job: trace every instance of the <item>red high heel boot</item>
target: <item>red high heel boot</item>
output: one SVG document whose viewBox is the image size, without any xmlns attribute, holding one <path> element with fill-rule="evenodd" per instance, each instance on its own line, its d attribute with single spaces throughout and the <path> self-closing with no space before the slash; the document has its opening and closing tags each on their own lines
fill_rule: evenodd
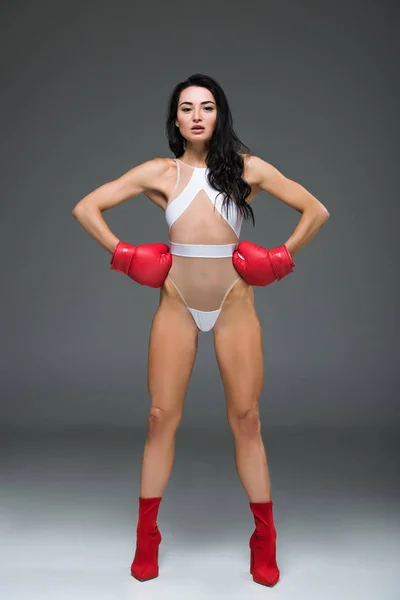
<svg viewBox="0 0 400 600">
<path fill-rule="evenodd" d="M 156 522 L 159 507 L 162 497 L 152 498 L 145 498 L 139 497 L 139 513 L 137 527 L 137 538 L 135 555 L 131 567 L 131 574 L 140 581 L 143 581 L 155 578 L 159 575 L 158 556 L 159 545 L 161 542 L 162 538 Z"/>
<path fill-rule="evenodd" d="M 250 554 L 250 572 L 253 576 L 253 580 L 258 583 L 271 587 L 277 583 L 280 576 L 280 572 L 276 562 L 276 541 L 277 535 L 273 519 L 272 505 L 272 501 L 256 503 L 250 502 L 250 508 L 254 516 L 256 528 L 249 540 Z"/>
</svg>

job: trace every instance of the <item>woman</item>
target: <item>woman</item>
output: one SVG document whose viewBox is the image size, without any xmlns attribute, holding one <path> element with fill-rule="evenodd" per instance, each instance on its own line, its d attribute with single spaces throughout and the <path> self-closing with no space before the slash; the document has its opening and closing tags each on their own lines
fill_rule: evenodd
<svg viewBox="0 0 400 600">
<path fill-rule="evenodd" d="M 173 466 L 176 431 L 182 417 L 185 396 L 196 356 L 199 331 L 212 331 L 217 361 L 225 391 L 228 421 L 234 438 L 236 468 L 254 516 L 255 529 L 250 539 L 250 571 L 255 582 L 270 586 L 275 585 L 280 575 L 276 560 L 276 531 L 273 520 L 269 473 L 266 452 L 262 441 L 258 403 L 263 384 L 263 354 L 260 322 L 255 310 L 253 285 L 267 285 L 292 272 L 294 255 L 310 241 L 329 217 L 327 209 L 308 191 L 259 157 L 241 151 L 250 150 L 239 141 L 233 130 L 231 113 L 224 92 L 214 79 L 200 74 L 195 74 L 177 85 L 171 94 L 166 127 L 170 148 L 176 158 L 155 158 L 135 167 L 114 181 L 106 183 L 83 198 L 73 210 L 73 215 L 91 236 L 112 254 L 111 269 L 121 271 L 140 284 L 160 288 L 160 303 L 152 321 L 148 360 L 148 386 L 151 404 L 142 465 L 135 555 L 131 568 L 132 575 L 141 581 L 159 576 L 158 549 L 162 538 L 156 522 L 160 503 Z M 170 246 L 158 243 L 135 246 L 120 240 L 111 232 L 102 216 L 103 212 L 143 192 L 164 211 L 169 229 Z M 265 190 L 302 214 L 297 227 L 284 245 L 269 250 L 245 241 L 238 243 L 242 219 L 254 217 L 250 202 L 261 190 Z"/>
</svg>

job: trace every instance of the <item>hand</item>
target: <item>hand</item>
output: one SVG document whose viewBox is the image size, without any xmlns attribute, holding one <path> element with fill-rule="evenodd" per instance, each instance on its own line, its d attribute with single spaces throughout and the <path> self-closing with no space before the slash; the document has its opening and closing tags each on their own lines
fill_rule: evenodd
<svg viewBox="0 0 400 600">
<path fill-rule="evenodd" d="M 161 243 L 144 244 L 135 246 L 122 241 L 119 241 L 113 252 L 110 263 L 111 265 L 111 270 L 119 271 L 127 275 L 139 284 L 155 288 L 161 287 L 171 267 L 172 261 L 172 255 L 170 254 L 168 245 Z"/>
<path fill-rule="evenodd" d="M 295 264 L 286 246 L 283 245 L 269 250 L 248 241 L 241 241 L 238 245 L 237 250 L 233 253 L 232 260 L 234 267 L 249 285 L 260 286 L 266 286 L 282 278 L 291 272 Z"/>
</svg>

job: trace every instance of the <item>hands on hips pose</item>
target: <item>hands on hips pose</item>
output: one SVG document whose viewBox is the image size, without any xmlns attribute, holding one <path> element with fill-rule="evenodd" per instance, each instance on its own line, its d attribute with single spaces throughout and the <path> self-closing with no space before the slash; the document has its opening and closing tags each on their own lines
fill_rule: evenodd
<svg viewBox="0 0 400 600">
<path fill-rule="evenodd" d="M 155 288 L 161 287 L 170 269 L 172 262 L 172 257 L 167 244 L 161 243 L 142 244 L 137 246 L 121 241 L 119 241 L 113 252 L 110 263 L 111 265 L 111 270 L 119 271 L 127 275 L 139 284 Z"/>
<path fill-rule="evenodd" d="M 234 267 L 242 277 L 249 285 L 258 286 L 266 286 L 277 280 L 281 279 L 288 274 L 292 272 L 292 268 L 295 264 L 285 244 L 272 249 L 267 249 L 248 241 L 241 241 L 238 245 L 237 249 L 233 254 L 232 259 Z"/>
</svg>

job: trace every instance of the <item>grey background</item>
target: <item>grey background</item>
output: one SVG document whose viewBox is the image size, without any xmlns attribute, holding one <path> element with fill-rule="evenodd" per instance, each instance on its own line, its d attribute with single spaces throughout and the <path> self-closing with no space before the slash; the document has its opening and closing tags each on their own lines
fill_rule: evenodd
<svg viewBox="0 0 400 600">
<path fill-rule="evenodd" d="M 150 403 L 146 387 L 147 347 L 152 317 L 158 306 L 158 293 L 108 269 L 110 257 L 71 217 L 72 206 L 93 189 L 154 156 L 171 156 L 163 130 L 168 96 L 177 82 L 198 71 L 215 77 L 227 93 L 238 137 L 255 153 L 310 190 L 330 210 L 330 219 L 311 243 L 297 254 L 294 274 L 269 288 L 255 288 L 256 306 L 264 330 L 265 380 L 260 409 L 282 545 L 282 597 L 299 599 L 303 583 L 306 597 L 335 597 L 336 584 L 341 597 L 378 597 L 364 571 L 377 552 L 369 536 L 382 539 L 379 593 L 394 599 L 399 588 L 394 567 L 399 558 L 397 492 L 399 405 L 397 264 L 399 207 L 397 180 L 398 158 L 397 3 L 291 1 L 269 2 L 133 3 L 118 2 L 2 2 L 0 19 L 2 81 L 0 102 L 2 186 L 1 241 L 4 255 L 1 300 L 2 359 L 0 421 L 2 435 L 3 533 L 8 533 L 7 598 L 24 596 L 23 581 L 13 577 L 20 545 L 34 553 L 30 583 L 37 583 L 41 600 L 52 583 L 57 586 L 57 568 L 75 568 L 74 593 L 90 598 L 92 560 L 103 569 L 124 566 L 122 579 L 99 582 L 94 598 L 131 597 L 125 571 L 131 557 L 119 541 L 133 549 L 140 460 Z M 176 485 L 196 505 L 198 526 L 221 539 L 240 518 L 246 498 L 235 477 L 222 387 L 212 346 L 212 334 L 200 334 L 198 355 L 188 392 L 169 497 L 164 502 L 164 531 L 188 532 L 180 559 L 171 555 L 171 570 L 185 560 L 193 519 L 189 512 L 183 528 L 182 498 L 173 498 Z M 163 212 L 141 195 L 103 215 L 117 237 L 136 244 L 169 240 Z M 241 544 L 246 591 L 230 579 L 236 567 L 226 561 L 227 577 L 206 579 L 207 568 L 196 567 L 180 587 L 179 572 L 171 597 L 220 597 L 255 597 L 266 590 L 248 580 L 246 545 L 251 522 L 248 516 Z M 241 237 L 270 248 L 285 242 L 298 222 L 299 214 L 264 192 L 253 201 L 257 227 L 245 221 Z M 56 563 L 50 509 L 57 524 L 62 509 L 63 537 L 81 522 L 80 561 L 75 553 L 77 537 L 71 539 L 71 554 Z M 213 498 L 221 494 L 220 514 L 232 516 L 224 531 L 204 523 L 213 515 L 208 490 L 213 480 Z M 337 538 L 333 560 L 328 532 L 337 532 L 336 509 L 357 550 L 349 556 L 350 540 Z M 312 546 L 311 555 L 292 539 L 312 540 L 311 525 L 320 537 Z M 93 554 L 108 546 L 114 524 L 115 548 L 102 559 Z M 343 557 L 343 563 L 334 582 L 329 569 Z M 108 493 L 94 517 L 93 502 Z M 332 529 L 323 530 L 328 504 Z M 378 532 L 363 531 L 366 523 L 375 522 Z M 230 510 L 222 503 L 229 486 Z M 135 486 L 126 496 L 118 485 Z M 152 585 L 167 586 L 160 576 Z M 112 509 L 107 501 L 125 503 Z"/>
<path fill-rule="evenodd" d="M 146 352 L 151 319 L 158 305 L 158 290 L 146 289 L 109 270 L 109 256 L 71 217 L 72 206 L 89 191 L 153 156 L 171 156 L 163 131 L 167 98 L 174 84 L 196 71 L 208 73 L 221 83 L 229 99 L 238 136 L 257 154 L 309 189 L 331 212 L 330 220 L 313 241 L 296 256 L 296 272 L 278 285 L 256 290 L 256 306 L 263 325 L 266 360 L 266 387 L 259 406 L 271 425 L 308 424 L 399 425 L 396 317 L 399 295 L 394 275 L 397 246 L 398 198 L 394 185 L 396 102 L 394 55 L 391 50 L 392 3 L 350 3 L 343 13 L 340 3 L 294 2 L 249 4 L 249 22 L 243 22 L 240 3 L 224 7 L 205 2 L 197 9 L 171 2 L 148 7 L 125 3 L 26 3 L 3 6 L 2 27 L 4 74 L 1 99 L 3 168 L 2 242 L 6 258 L 3 273 L 3 396 L 1 422 L 6 427 L 120 426 L 143 423 L 148 407 L 145 384 Z M 223 408 L 222 391 L 209 336 L 201 335 L 199 354 L 190 388 L 185 423 L 222 427 Z M 169 239 L 163 212 L 142 195 L 103 214 L 116 236 L 136 244 Z M 253 202 L 257 227 L 245 222 L 241 238 L 270 247 L 285 242 L 299 220 L 299 214 L 263 192 Z"/>
</svg>

